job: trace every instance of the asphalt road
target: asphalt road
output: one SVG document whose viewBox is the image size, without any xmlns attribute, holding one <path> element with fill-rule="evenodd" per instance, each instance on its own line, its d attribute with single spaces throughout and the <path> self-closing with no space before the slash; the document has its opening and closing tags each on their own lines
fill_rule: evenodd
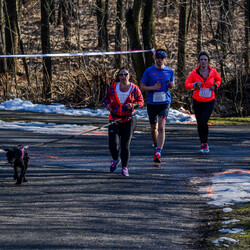
<svg viewBox="0 0 250 250">
<path fill-rule="evenodd" d="M 210 155 L 201 155 L 197 153 L 199 142 L 195 125 L 185 125 L 167 124 L 166 141 L 163 153 L 163 163 L 159 166 L 155 166 L 152 161 L 153 151 L 148 122 L 139 121 L 136 132 L 131 144 L 130 177 L 126 178 L 122 176 L 120 167 L 114 174 L 109 173 L 110 155 L 108 150 L 106 133 L 84 135 L 43 146 L 35 145 L 66 136 L 62 136 L 21 131 L 0 129 L 0 148 L 15 146 L 19 144 L 29 145 L 30 163 L 27 173 L 28 182 L 16 187 L 13 177 L 13 170 L 6 163 L 5 153 L 0 153 L 0 249 L 155 249 L 201 249 L 205 247 L 204 242 L 208 223 L 214 219 L 212 215 L 213 207 L 206 204 L 207 200 L 198 195 L 199 186 L 194 184 L 193 179 L 208 176 L 213 173 L 233 168 L 249 169 L 250 126 L 211 126 L 209 141 L 211 151 Z M 18 120 L 50 122 L 100 126 L 108 122 L 106 118 L 77 117 L 58 115 L 4 111 L 0 111 L 0 120 L 11 121 Z"/>
</svg>

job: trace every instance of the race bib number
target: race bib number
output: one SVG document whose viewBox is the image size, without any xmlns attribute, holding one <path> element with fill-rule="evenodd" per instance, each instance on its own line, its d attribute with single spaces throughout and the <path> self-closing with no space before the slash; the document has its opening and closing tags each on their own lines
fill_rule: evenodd
<svg viewBox="0 0 250 250">
<path fill-rule="evenodd" d="M 154 92 L 153 97 L 153 102 L 165 102 L 166 100 L 166 93 L 164 92 Z"/>
<path fill-rule="evenodd" d="M 210 88 L 200 88 L 199 95 L 201 97 L 211 97 L 211 92 Z"/>
</svg>

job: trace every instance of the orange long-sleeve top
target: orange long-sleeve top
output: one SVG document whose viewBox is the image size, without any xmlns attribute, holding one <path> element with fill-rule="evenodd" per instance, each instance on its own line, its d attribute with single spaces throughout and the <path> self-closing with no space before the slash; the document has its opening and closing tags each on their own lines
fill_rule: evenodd
<svg viewBox="0 0 250 250">
<path fill-rule="evenodd" d="M 207 78 L 206 79 L 202 77 L 199 73 L 199 67 L 196 67 L 190 74 L 187 79 L 185 83 L 185 88 L 188 89 L 193 89 L 193 98 L 198 101 L 201 102 L 207 102 L 212 100 L 215 99 L 215 94 L 214 89 L 210 91 L 210 87 L 214 85 L 215 85 L 217 89 L 221 84 L 222 79 L 216 70 L 216 69 L 209 67 L 209 74 Z M 195 88 L 193 84 L 197 82 L 202 82 L 202 84 L 200 88 Z"/>
</svg>

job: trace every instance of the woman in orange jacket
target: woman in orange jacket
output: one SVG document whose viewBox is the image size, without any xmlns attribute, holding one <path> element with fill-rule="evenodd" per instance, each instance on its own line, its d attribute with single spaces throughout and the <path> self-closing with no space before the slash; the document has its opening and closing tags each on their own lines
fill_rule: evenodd
<svg viewBox="0 0 250 250">
<path fill-rule="evenodd" d="M 193 106 L 197 122 L 199 136 L 201 144 L 201 148 L 199 152 L 204 153 L 209 153 L 209 147 L 207 142 L 208 140 L 208 121 L 212 113 L 214 108 L 215 96 L 215 92 L 214 90 L 218 88 L 221 84 L 221 78 L 217 71 L 209 66 L 210 58 L 209 51 L 203 50 L 199 53 L 198 58 L 199 66 L 192 71 L 188 77 L 185 83 L 185 89 L 193 89 Z"/>
</svg>

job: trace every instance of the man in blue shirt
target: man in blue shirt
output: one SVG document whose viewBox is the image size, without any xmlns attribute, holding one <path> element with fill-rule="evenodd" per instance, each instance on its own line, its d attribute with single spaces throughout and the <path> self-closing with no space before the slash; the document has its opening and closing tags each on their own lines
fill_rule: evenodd
<svg viewBox="0 0 250 250">
<path fill-rule="evenodd" d="M 164 145 L 165 139 L 165 127 L 166 121 L 170 107 L 171 99 L 171 95 L 169 89 L 174 87 L 174 71 L 170 68 L 165 65 L 167 55 L 166 50 L 162 49 L 158 49 L 155 54 L 155 64 L 152 66 L 147 68 L 144 73 L 141 80 L 141 91 L 147 91 L 147 110 L 151 127 L 151 133 L 155 149 L 154 156 L 154 162 L 161 163 L 161 155 L 162 149 Z"/>
</svg>

